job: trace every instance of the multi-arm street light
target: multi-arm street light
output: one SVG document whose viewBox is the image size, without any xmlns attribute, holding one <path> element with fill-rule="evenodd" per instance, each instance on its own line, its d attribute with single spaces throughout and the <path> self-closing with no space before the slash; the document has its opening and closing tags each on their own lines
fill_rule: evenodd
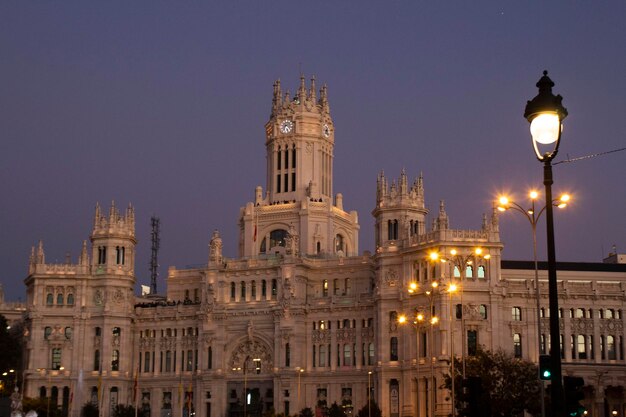
<svg viewBox="0 0 626 417">
<path fill-rule="evenodd" d="M 551 190 L 553 182 L 551 162 L 557 154 L 561 142 L 562 122 L 568 113 L 562 104 L 562 96 L 552 94 L 553 82 L 544 71 L 542 76 L 536 85 L 540 92 L 531 100 L 527 102 L 524 117 L 529 121 L 534 150 L 538 160 L 544 164 L 544 174 L 545 200 L 550 203 L 553 199 Z M 554 234 L 553 209 L 552 204 L 546 204 L 546 220 L 547 242 L 549 294 L 550 316 L 550 351 L 552 372 L 551 387 L 551 408 L 553 417 L 564 415 L 564 395 L 562 379 L 560 338 L 558 308 L 558 293 Z"/>
<path fill-rule="evenodd" d="M 513 210 L 524 215 L 531 225 L 533 242 L 533 253 L 535 276 L 535 290 L 537 314 L 538 361 L 542 352 L 541 331 L 541 312 L 537 250 L 537 243 L 536 230 L 537 224 L 546 207 L 546 204 L 537 212 L 535 207 L 535 203 L 540 193 L 534 190 L 529 193 L 531 204 L 530 208 L 526 209 L 519 204 L 511 200 L 505 196 L 501 196 L 498 200 L 497 209 L 502 212 L 509 210 Z M 553 200 L 552 204 L 560 208 L 566 207 L 571 198 L 568 194 L 564 194 L 557 200 Z M 544 381 L 539 376 L 541 403 L 541 416 L 545 417 L 545 403 L 544 401 L 545 393 Z"/>
<path fill-rule="evenodd" d="M 434 408 L 436 396 L 434 384 L 434 328 L 439 322 L 439 317 L 433 313 L 434 299 L 434 292 L 438 289 L 439 285 L 437 281 L 433 281 L 426 290 L 422 293 L 428 297 L 429 301 L 428 311 L 425 313 L 426 308 L 417 307 L 411 320 L 405 315 L 400 315 L 397 320 L 401 324 L 411 323 L 415 328 L 416 332 L 416 389 L 417 393 L 416 410 L 416 417 L 420 416 L 419 392 L 420 372 L 420 341 L 421 329 L 427 326 L 430 328 L 428 339 L 428 343 L 425 347 L 426 354 L 430 360 L 430 388 L 431 394 L 429 397 L 426 389 L 426 397 L 429 398 L 430 410 L 430 415 L 434 417 Z M 411 282 L 408 290 L 409 294 L 416 294 L 420 288 L 416 282 Z"/>
</svg>

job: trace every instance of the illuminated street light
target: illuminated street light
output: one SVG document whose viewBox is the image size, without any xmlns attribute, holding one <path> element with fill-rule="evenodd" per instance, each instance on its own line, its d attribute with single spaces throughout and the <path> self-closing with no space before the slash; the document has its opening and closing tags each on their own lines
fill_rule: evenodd
<svg viewBox="0 0 626 417">
<path fill-rule="evenodd" d="M 497 209 L 502 212 L 509 210 L 515 211 L 524 215 L 531 225 L 533 242 L 533 254 L 535 274 L 535 292 L 537 311 L 538 354 L 541 355 L 541 330 L 540 326 L 541 314 L 538 266 L 537 253 L 537 244 L 536 229 L 539 219 L 546 209 L 546 204 L 537 212 L 535 207 L 535 203 L 540 194 L 536 190 L 529 191 L 529 197 L 531 201 L 531 207 L 527 210 L 519 204 L 511 200 L 506 196 L 499 196 Z M 571 199 L 570 195 L 564 194 L 557 200 L 553 200 L 551 204 L 563 209 Z M 544 383 L 540 376 L 540 388 L 542 416 L 545 416 L 544 389 Z"/>
<path fill-rule="evenodd" d="M 540 92 L 531 100 L 527 102 L 524 114 L 530 125 L 533 146 L 537 159 L 544 164 L 544 176 L 545 196 L 546 202 L 552 202 L 552 186 L 553 182 L 551 161 L 557 155 L 561 140 L 562 129 L 562 122 L 569 114 L 562 104 L 562 96 L 552 94 L 553 82 L 544 71 L 542 76 L 536 85 Z M 553 417 L 564 415 L 564 396 L 561 365 L 561 353 L 558 308 L 558 292 L 554 232 L 553 211 L 552 204 L 546 204 L 546 220 L 550 317 L 551 360 L 553 369 L 553 377 L 551 381 L 551 408 Z"/>
</svg>

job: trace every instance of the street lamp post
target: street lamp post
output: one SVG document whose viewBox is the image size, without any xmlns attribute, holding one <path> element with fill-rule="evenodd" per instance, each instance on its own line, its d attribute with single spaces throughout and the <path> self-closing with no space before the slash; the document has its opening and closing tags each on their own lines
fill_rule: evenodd
<svg viewBox="0 0 626 417">
<path fill-rule="evenodd" d="M 367 397 L 368 403 L 368 417 L 371 417 L 371 379 L 372 371 L 368 371 L 368 393 Z"/>
<path fill-rule="evenodd" d="M 539 161 L 544 163 L 544 175 L 545 197 L 546 202 L 552 202 L 552 186 L 553 182 L 551 162 L 558 152 L 562 130 L 562 120 L 569 114 L 562 104 L 562 96 L 552 94 L 553 81 L 547 76 L 547 71 L 543 71 L 543 75 L 536 85 L 540 92 L 531 100 L 527 102 L 524 117 L 529 121 L 533 144 L 536 156 Z M 546 220 L 547 242 L 549 295 L 550 318 L 550 351 L 552 372 L 551 387 L 551 408 L 553 417 L 564 415 L 564 395 L 562 379 L 560 338 L 558 308 L 558 293 L 555 248 L 553 213 L 552 204 L 546 204 Z"/>
<path fill-rule="evenodd" d="M 300 397 L 301 385 L 301 375 L 304 371 L 304 369 L 300 368 L 298 370 L 298 388 L 297 395 L 298 409 L 301 409 Z"/>
<path fill-rule="evenodd" d="M 535 202 L 538 197 L 538 193 L 532 190 L 529 194 L 531 202 L 531 209 L 525 209 L 520 205 L 504 196 L 499 197 L 497 209 L 502 212 L 511 209 L 524 215 L 531 225 L 533 244 L 533 255 L 535 275 L 535 293 L 536 301 L 538 358 L 542 354 L 541 327 L 541 310 L 537 252 L 537 243 L 536 230 L 538 221 L 545 210 L 548 203 L 537 212 L 535 208 Z M 540 384 L 541 406 L 541 415 L 545 417 L 545 387 L 542 378 L 537 378 Z M 563 194 L 559 200 L 555 200 L 551 203 L 559 208 L 564 208 L 570 199 L 569 194 Z"/>
</svg>

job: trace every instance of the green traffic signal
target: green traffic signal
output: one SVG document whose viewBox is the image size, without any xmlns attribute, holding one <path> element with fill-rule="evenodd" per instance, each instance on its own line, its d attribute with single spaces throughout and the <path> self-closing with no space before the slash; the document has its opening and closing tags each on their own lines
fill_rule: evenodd
<svg viewBox="0 0 626 417">
<path fill-rule="evenodd" d="M 541 380 L 551 380 L 552 373 L 551 370 L 551 360 L 550 355 L 540 355 L 539 360 L 539 376 Z"/>
</svg>

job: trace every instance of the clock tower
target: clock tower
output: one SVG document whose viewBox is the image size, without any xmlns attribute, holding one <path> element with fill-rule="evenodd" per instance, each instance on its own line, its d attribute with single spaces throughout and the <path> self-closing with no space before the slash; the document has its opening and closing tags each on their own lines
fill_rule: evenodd
<svg viewBox="0 0 626 417">
<path fill-rule="evenodd" d="M 275 255 L 276 254 L 318 256 L 339 256 L 356 255 L 358 251 L 358 220 L 356 212 L 347 213 L 343 209 L 343 198 L 341 194 L 333 195 L 333 160 L 335 129 L 330 113 L 326 85 L 317 92 L 314 77 L 307 88 L 304 76 L 300 76 L 300 86 L 292 98 L 289 92 L 282 93 L 280 81 L 274 82 L 272 107 L 269 121 L 265 124 L 265 138 L 267 169 L 265 194 L 260 186 L 256 187 L 255 200 L 241 210 L 239 255 L 247 257 Z"/>
</svg>

